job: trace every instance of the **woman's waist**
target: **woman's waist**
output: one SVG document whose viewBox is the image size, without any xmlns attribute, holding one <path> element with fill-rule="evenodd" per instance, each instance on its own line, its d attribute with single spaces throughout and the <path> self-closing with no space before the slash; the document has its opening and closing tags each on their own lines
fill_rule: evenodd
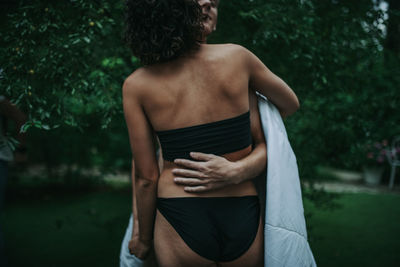
<svg viewBox="0 0 400 267">
<path fill-rule="evenodd" d="M 239 196 L 258 195 L 254 185 L 252 181 L 248 181 L 238 184 L 234 184 L 221 188 L 209 191 L 197 193 L 187 192 L 183 188 L 187 185 L 181 185 L 174 182 L 174 175 L 172 172 L 172 168 L 167 168 L 161 173 L 158 183 L 158 197 L 164 198 L 175 197 L 218 197 Z"/>
<path fill-rule="evenodd" d="M 244 158 L 250 154 L 252 150 L 252 145 L 248 145 L 238 150 L 223 154 L 213 153 L 208 153 L 207 151 L 197 150 L 186 150 L 184 151 L 185 157 L 174 157 L 170 159 L 166 158 L 164 154 L 166 153 L 163 149 L 162 151 L 163 155 L 162 156 L 164 160 L 162 165 L 166 168 L 178 168 L 180 167 L 173 162 L 177 158 L 181 159 L 183 158 L 195 161 L 195 160 L 190 158 L 190 152 L 199 152 L 207 154 L 214 154 L 223 157 L 228 160 L 231 161 L 236 161 L 240 160 Z"/>
<path fill-rule="evenodd" d="M 198 193 L 191 193 L 184 191 L 184 185 L 176 184 L 174 181 L 174 174 L 172 173 L 172 169 L 177 168 L 182 168 L 174 163 L 169 161 L 164 160 L 163 167 L 164 167 L 163 171 L 160 176 L 158 184 L 158 196 L 161 197 L 207 197 L 232 196 L 257 195 L 257 192 L 253 183 L 254 182 L 249 181 L 238 184 L 234 184 L 221 188 L 210 191 Z M 225 158 L 230 161 L 237 161 L 247 156 L 251 151 L 251 146 L 246 147 L 246 148 L 230 153 L 222 155 Z"/>
</svg>

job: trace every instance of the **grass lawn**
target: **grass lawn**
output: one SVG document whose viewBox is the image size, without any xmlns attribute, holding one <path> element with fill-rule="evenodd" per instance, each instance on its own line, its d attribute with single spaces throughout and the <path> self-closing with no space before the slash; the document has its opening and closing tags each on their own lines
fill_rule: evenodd
<svg viewBox="0 0 400 267">
<path fill-rule="evenodd" d="M 8 202 L 3 216 L 7 250 L 10 265 L 16 267 L 36 266 L 57 267 L 86 266 L 106 267 L 118 266 L 120 245 L 128 222 L 131 206 L 130 193 L 126 190 L 110 190 L 76 195 L 60 195 L 50 194 L 31 200 L 13 200 Z M 319 267 L 351 267 L 359 266 L 366 267 L 390 267 L 400 266 L 400 195 L 342 194 L 340 199 L 336 201 L 344 207 L 333 211 L 325 211 L 317 210 L 310 202 L 305 202 L 305 210 L 313 212 L 313 216 L 306 222 L 312 229 L 310 244 Z"/>
<path fill-rule="evenodd" d="M 131 208 L 130 193 L 126 191 L 108 191 L 88 193 L 75 196 L 67 196 L 57 197 L 49 195 L 37 200 L 8 203 L 4 216 L 6 241 L 8 260 L 11 266 L 66 267 L 90 266 L 105 267 L 118 266 L 120 245 L 128 223 Z"/>
<path fill-rule="evenodd" d="M 369 267 L 393 267 L 400 266 L 400 195 L 384 194 L 346 193 L 348 194 L 340 194 L 341 198 L 335 201 L 343 206 L 333 211 L 326 211 L 316 210 L 314 206 L 306 201 L 305 204 L 305 211 L 310 211 L 314 213 L 310 219 L 308 219 L 307 224 L 312 227 L 312 235 L 316 237 L 311 240 L 311 246 L 318 265 L 321 267 L 352 267 L 356 266 Z"/>
</svg>

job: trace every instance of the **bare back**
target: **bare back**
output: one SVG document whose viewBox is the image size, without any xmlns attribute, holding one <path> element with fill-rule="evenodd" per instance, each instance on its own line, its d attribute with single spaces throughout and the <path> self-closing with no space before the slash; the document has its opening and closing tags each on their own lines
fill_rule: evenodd
<svg viewBox="0 0 400 267">
<path fill-rule="evenodd" d="M 298 106 L 298 100 L 294 93 L 280 78 L 275 75 L 250 51 L 235 45 L 202 45 L 198 51 L 169 62 L 139 69 L 126 79 L 123 86 L 123 96 L 124 113 L 129 133 L 136 174 L 135 188 L 139 222 L 143 230 L 138 231 L 146 238 L 152 235 L 152 228 L 146 227 L 152 223 L 157 197 L 166 198 L 199 196 L 206 197 L 244 196 L 257 194 L 254 185 L 249 181 L 202 193 L 189 193 L 173 181 L 174 176 L 171 170 L 177 166 L 171 161 L 164 161 L 164 168 L 160 176 L 154 151 L 155 145 L 152 138 L 154 131 L 162 131 L 203 124 L 235 117 L 250 110 L 250 120 L 253 143 L 257 145 L 265 143 L 260 122 L 257 105 L 257 98 L 250 88 L 259 90 L 280 108 L 283 115 L 292 113 Z M 194 253 L 158 211 L 155 217 L 154 242 L 159 260 L 166 266 L 177 266 L 178 262 L 199 262 L 196 266 L 217 265 Z M 253 266 L 261 266 L 263 249 L 262 225 L 260 222 L 256 238 L 249 250 L 238 259 L 221 266 L 241 266 L 245 264 Z M 241 160 L 251 152 L 250 144 L 247 148 L 232 153 L 221 155 L 231 161 Z"/>
<path fill-rule="evenodd" d="M 240 72 L 239 64 L 232 54 L 234 49 L 231 45 L 202 45 L 199 51 L 191 55 L 171 62 L 150 67 L 143 69 L 143 77 L 147 82 L 146 86 L 147 90 L 142 100 L 145 111 L 154 129 L 158 131 L 178 128 L 210 122 L 236 116 L 249 110 L 248 91 L 248 76 L 244 71 Z"/>
<path fill-rule="evenodd" d="M 237 46 L 228 44 L 226 45 L 201 45 L 200 49 L 192 54 L 167 63 L 159 64 L 140 69 L 136 72 L 146 89 L 142 91 L 141 100 L 144 111 L 154 130 L 159 131 L 175 129 L 212 122 L 234 117 L 249 111 L 249 74 L 236 56 Z M 164 161 L 164 169 L 159 179 L 158 196 L 163 197 L 191 196 L 199 194 L 184 192 L 183 187 L 173 182 L 173 175 L 171 171 L 177 165 L 168 161 Z M 254 195 L 256 191 L 252 182 L 248 181 L 239 185 L 233 185 L 222 189 L 201 194 L 201 196 Z M 233 162 L 248 155 L 252 151 L 250 146 L 242 150 L 222 155 Z"/>
</svg>

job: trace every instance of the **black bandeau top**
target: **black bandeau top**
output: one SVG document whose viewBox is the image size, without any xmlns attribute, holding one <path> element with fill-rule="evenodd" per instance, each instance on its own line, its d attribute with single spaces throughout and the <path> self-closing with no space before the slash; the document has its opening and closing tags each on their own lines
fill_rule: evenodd
<svg viewBox="0 0 400 267">
<path fill-rule="evenodd" d="M 172 161 L 177 158 L 190 159 L 190 152 L 198 152 L 221 155 L 237 151 L 245 148 L 252 144 L 250 124 L 250 111 L 235 117 L 214 122 L 170 130 L 156 131 L 160 141 L 162 149 L 163 158 L 168 161 Z"/>
</svg>

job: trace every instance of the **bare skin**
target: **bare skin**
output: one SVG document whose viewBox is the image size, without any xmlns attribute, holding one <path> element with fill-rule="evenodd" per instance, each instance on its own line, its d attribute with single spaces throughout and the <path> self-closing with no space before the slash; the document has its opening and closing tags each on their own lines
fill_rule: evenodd
<svg viewBox="0 0 400 267">
<path fill-rule="evenodd" d="M 155 230 L 155 235 L 157 238 L 157 242 L 155 239 L 155 246 L 157 257 L 159 260 L 159 266 L 164 267 L 182 267 L 191 266 L 195 267 L 214 266 L 232 267 L 255 266 L 263 266 L 263 257 L 264 253 L 263 244 L 263 229 L 260 217 L 260 222 L 256 238 L 248 251 L 232 262 L 217 263 L 204 258 L 192 251 L 180 237 L 164 217 L 157 211 L 157 218 Z"/>
<path fill-rule="evenodd" d="M 243 255 L 231 262 L 217 263 L 204 258 L 191 250 L 165 218 L 157 211 L 155 226 L 155 234 L 154 244 L 158 261 L 160 266 L 228 266 L 263 266 L 263 241 L 262 220 L 261 217 L 256 238 L 252 245 Z M 212 196 L 229 196 L 233 195 L 237 196 L 252 195 L 256 195 L 255 187 L 251 181 L 225 185 L 216 190 L 199 193 L 191 193 L 186 190 L 178 196 Z M 261 130 L 258 110 L 256 103 L 257 100 L 254 92 L 250 92 L 249 99 L 250 97 L 251 127 L 253 141 L 258 145 L 256 149 L 263 151 L 265 156 L 265 141 Z M 170 168 L 174 168 L 175 163 L 165 162 L 168 166 L 163 177 L 163 185 L 160 185 L 162 179 L 160 178 L 159 188 L 167 188 L 168 190 L 162 190 L 164 197 L 170 197 L 180 190 L 175 189 L 176 185 L 170 181 L 173 176 Z M 216 158 L 222 158 L 230 162 L 234 162 L 246 156 L 252 151 L 249 146 L 248 148 Z M 203 154 L 206 158 L 208 154 Z M 265 165 L 260 167 L 264 169 Z M 174 246 L 169 245 L 174 243 Z"/>
<path fill-rule="evenodd" d="M 264 92 L 279 108 L 282 103 L 285 108 L 287 103 L 296 103 L 297 99 L 287 99 L 294 94 L 286 84 L 274 75 L 252 54 L 244 48 L 234 45 L 202 45 L 200 49 L 195 53 L 168 63 L 155 65 L 147 68 L 138 70 L 125 81 L 123 90 L 124 100 L 124 108 L 133 154 L 135 159 L 137 204 L 139 227 L 139 237 L 133 253 L 140 258 L 144 258 L 146 248 L 151 241 L 152 235 L 152 226 L 155 218 L 155 234 L 158 228 L 163 227 L 161 216 L 155 217 L 155 200 L 157 195 L 163 197 L 199 196 L 199 194 L 186 192 L 178 185 L 174 183 L 172 169 L 178 167 L 173 163 L 164 161 L 164 169 L 159 178 L 157 162 L 154 151 L 153 136 L 153 130 L 167 130 L 216 121 L 236 116 L 249 110 L 249 83 L 258 88 L 269 88 Z M 250 181 L 200 194 L 202 197 L 215 196 L 232 196 L 257 195 L 254 186 Z M 161 263 L 169 262 L 171 253 L 166 254 L 162 237 L 156 234 L 154 242 L 157 254 Z M 230 161 L 239 160 L 250 153 L 251 147 L 223 156 Z M 262 258 L 262 252 L 258 255 L 250 255 L 257 259 Z M 195 262 L 191 261 L 190 266 L 196 266 Z M 187 251 L 181 251 L 180 255 L 185 255 Z M 260 247 L 255 251 L 263 251 Z M 136 158 L 136 153 L 141 156 Z"/>
<path fill-rule="evenodd" d="M 176 176 L 174 180 L 177 184 L 184 185 L 183 189 L 187 192 L 198 193 L 209 191 L 250 180 L 256 177 L 262 171 L 259 166 L 263 166 L 266 160 L 266 152 L 254 146 L 254 150 L 246 157 L 238 161 L 230 161 L 223 157 L 210 154 L 199 153 L 193 150 L 191 156 L 193 160 L 177 159 L 173 162 L 179 166 L 171 171 Z M 219 0 L 197 0 L 202 9 L 204 15 L 203 22 L 204 28 L 203 43 L 207 43 L 207 37 L 216 29 L 218 17 L 218 8 Z M 281 105 L 281 112 L 283 118 L 290 114 L 286 112 L 286 106 Z"/>
<path fill-rule="evenodd" d="M 198 4 L 201 6 L 204 17 L 203 18 L 204 33 L 203 34 L 203 43 L 206 43 L 207 38 L 212 32 L 216 30 L 217 23 L 218 17 L 218 8 L 219 0 L 198 0 Z"/>
</svg>

